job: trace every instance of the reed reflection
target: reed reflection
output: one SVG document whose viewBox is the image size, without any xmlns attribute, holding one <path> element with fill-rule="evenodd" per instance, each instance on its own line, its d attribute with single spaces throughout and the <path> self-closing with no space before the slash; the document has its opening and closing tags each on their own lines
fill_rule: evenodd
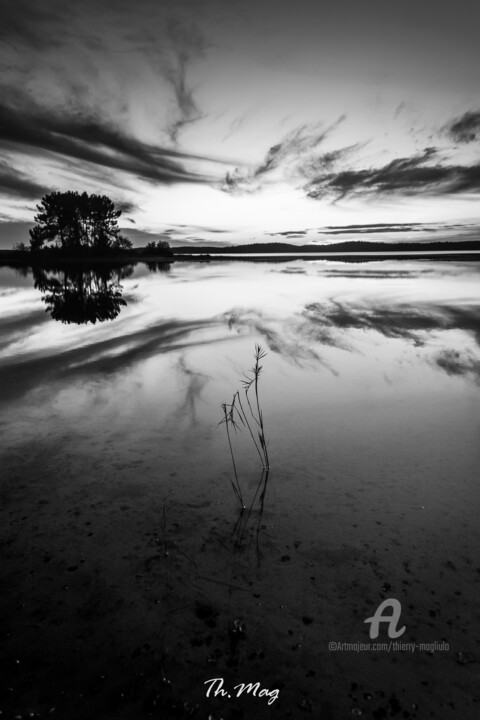
<svg viewBox="0 0 480 720">
<path fill-rule="evenodd" d="M 260 543 L 260 530 L 265 528 L 262 525 L 262 519 L 264 511 L 266 494 L 270 470 L 263 468 L 251 503 L 248 507 L 240 509 L 239 514 L 234 526 L 232 533 L 232 540 L 237 551 L 249 553 L 253 543 L 255 550 L 258 565 L 260 565 L 263 556 Z M 259 507 L 255 510 L 255 504 L 258 497 Z"/>
</svg>

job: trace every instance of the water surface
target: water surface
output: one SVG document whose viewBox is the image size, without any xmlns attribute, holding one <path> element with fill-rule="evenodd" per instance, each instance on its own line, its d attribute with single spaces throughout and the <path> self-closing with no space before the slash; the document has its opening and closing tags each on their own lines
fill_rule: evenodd
<svg viewBox="0 0 480 720">
<path fill-rule="evenodd" d="M 272 263 L 173 263 L 167 272 L 140 265 L 101 276 L 50 271 L 34 278 L 4 267 L 0 272 L 0 421 L 3 433 L 4 539 L 12 549 L 6 567 L 13 594 L 2 608 L 14 626 L 18 621 L 16 605 L 29 596 L 32 616 L 22 624 L 22 649 L 12 641 L 12 649 L 33 665 L 31 644 L 55 645 L 50 675 L 60 676 L 58 658 L 63 656 L 62 634 L 102 617 L 126 657 L 147 642 L 166 673 L 176 678 L 178 695 L 205 706 L 203 681 L 222 675 L 282 684 L 283 710 L 307 701 L 318 711 L 326 701 L 332 717 L 344 717 L 367 702 L 351 695 L 353 681 L 382 708 L 393 692 L 408 713 L 416 703 L 448 718 L 448 698 L 438 681 L 462 670 L 463 684 L 452 691 L 466 718 L 471 711 L 470 666 L 459 666 L 456 653 L 478 653 L 477 642 L 466 629 L 475 616 L 478 587 L 475 553 L 478 546 L 480 386 L 480 262 L 389 260 L 359 263 L 314 259 Z M 249 513 L 240 518 L 231 483 L 233 472 L 221 408 L 241 387 L 257 342 L 267 351 L 259 384 L 271 465 L 266 487 L 258 458 L 245 431 L 233 438 L 237 469 Z M 367 617 L 389 595 L 401 599 L 409 638 L 450 641 L 449 654 L 377 657 L 328 652 L 328 641 L 368 640 Z M 109 704 L 86 671 L 71 669 L 71 690 Z M 108 654 L 106 637 L 81 644 L 80 657 L 95 657 L 99 673 Z M 245 623 L 246 642 L 234 648 L 225 639 L 238 618 Z M 42 704 L 34 690 L 45 678 L 35 664 L 34 680 L 20 684 L 27 699 Z M 45 611 L 46 596 L 72 588 L 68 604 Z M 204 633 L 198 603 L 214 612 L 214 624 Z M 54 631 L 42 621 L 31 627 L 35 613 L 46 613 Z M 130 664 L 112 679 L 115 695 Z M 178 679 L 186 669 L 193 674 L 192 687 Z M 131 717 L 139 717 L 138 697 L 131 701 Z M 72 693 L 67 715 L 77 717 Z M 213 670 L 206 660 L 217 653 Z M 272 658 L 269 670 L 260 655 Z"/>
</svg>

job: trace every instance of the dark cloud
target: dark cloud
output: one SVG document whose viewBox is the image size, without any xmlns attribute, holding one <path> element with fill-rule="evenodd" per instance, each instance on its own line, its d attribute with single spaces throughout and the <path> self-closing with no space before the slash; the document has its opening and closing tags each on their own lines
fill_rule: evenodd
<svg viewBox="0 0 480 720">
<path fill-rule="evenodd" d="M 422 155 L 397 159 L 378 169 L 350 170 L 322 175 L 310 182 L 305 188 L 308 197 L 316 199 L 331 197 L 337 200 L 354 195 L 377 195 L 397 193 L 402 195 L 429 194 L 454 194 L 464 192 L 480 192 L 480 164 L 469 166 L 432 164 L 428 164 L 436 155 L 435 148 L 427 148 Z"/>
<path fill-rule="evenodd" d="M 46 192 L 46 188 L 42 185 L 36 183 L 23 173 L 16 170 L 4 161 L 0 161 L 0 195 L 13 198 L 20 198 L 28 200 L 39 198 Z"/>
<path fill-rule="evenodd" d="M 450 376 L 473 376 L 477 384 L 480 385 L 480 360 L 467 353 L 462 353 L 456 350 L 451 349 L 447 349 L 442 351 L 436 356 L 435 361 L 436 365 L 446 372 Z"/>
<path fill-rule="evenodd" d="M 71 0 L 48 0 L 37 6 L 30 0 L 6 0 L 0 4 L 0 37 L 4 42 L 4 52 L 0 52 L 0 62 L 13 71 L 8 80 L 12 88 L 18 87 L 18 76 L 27 76 L 29 81 L 28 93 L 35 97 L 63 97 L 66 103 L 104 109 L 109 107 L 114 116 L 129 114 L 135 116 L 139 90 L 146 87 L 151 98 L 158 95 L 163 100 L 155 115 L 168 111 L 169 121 L 162 116 L 162 133 L 166 132 L 175 144 L 183 127 L 203 118 L 194 96 L 194 89 L 188 80 L 191 65 L 201 59 L 209 46 L 198 26 L 189 2 L 184 2 L 180 8 L 174 0 L 159 3 L 154 0 L 140 0 L 134 5 L 123 0 L 96 2 L 89 0 L 76 3 Z M 162 95 L 162 81 L 166 81 L 173 92 L 173 99 Z M 134 84 L 134 106 L 132 102 L 132 80 Z M 49 93 L 54 85 L 57 92 Z M 122 71 L 126 64 L 127 73 Z"/>
<path fill-rule="evenodd" d="M 274 236 L 297 237 L 302 237 L 309 231 L 307 230 L 303 229 L 301 230 L 287 231 L 275 232 L 271 232 L 265 233 L 266 235 L 270 236 Z"/>
<path fill-rule="evenodd" d="M 31 101 L 15 105 L 8 105 L 0 102 L 0 147 L 8 151 L 31 155 L 34 151 L 38 154 L 61 156 L 67 158 L 72 158 L 114 170 L 120 170 L 145 180 L 167 184 L 178 182 L 206 182 L 212 179 L 187 170 L 183 163 L 194 160 L 208 159 L 158 146 L 144 143 L 98 117 L 75 114 L 69 114 L 67 110 L 59 111 L 48 110 L 34 105 Z"/>
<path fill-rule="evenodd" d="M 126 200 L 125 200 L 115 202 L 115 209 L 120 210 L 123 214 L 127 214 L 136 211 L 138 208 L 136 204 Z M 129 219 L 130 222 L 136 222 L 130 219 Z"/>
<path fill-rule="evenodd" d="M 168 233 L 172 233 L 177 232 L 179 227 L 182 231 L 189 230 L 190 232 L 194 231 L 197 232 L 201 231 L 202 232 L 217 234 L 222 234 L 229 233 L 231 229 L 221 228 L 217 228 L 209 226 L 203 225 L 181 224 L 176 224 L 163 232 Z"/>
<path fill-rule="evenodd" d="M 459 118 L 455 119 L 444 128 L 449 136 L 457 143 L 463 144 L 472 142 L 480 138 L 480 111 L 471 111 L 467 112 Z"/>
<path fill-rule="evenodd" d="M 254 181 L 254 175 L 252 172 L 240 170 L 239 168 L 235 168 L 234 171 L 226 173 L 224 180 L 220 188 L 221 190 L 230 194 L 237 195 L 251 194 L 260 190 L 260 183 Z"/>
<path fill-rule="evenodd" d="M 435 232 L 437 228 L 432 228 L 421 223 L 406 223 L 384 224 L 379 223 L 375 224 L 356 224 L 341 226 L 327 226 L 325 230 L 321 230 L 322 234 L 330 235 L 353 234 L 362 234 L 402 232 L 408 231 L 411 232 L 419 232 L 427 230 L 430 232 Z"/>
</svg>

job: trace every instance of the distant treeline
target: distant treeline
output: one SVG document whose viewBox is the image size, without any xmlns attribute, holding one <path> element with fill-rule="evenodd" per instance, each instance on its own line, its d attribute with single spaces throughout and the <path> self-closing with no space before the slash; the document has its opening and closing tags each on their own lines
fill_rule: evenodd
<svg viewBox="0 0 480 720">
<path fill-rule="evenodd" d="M 248 254 L 267 253 L 285 254 L 332 253 L 344 252 L 349 253 L 361 253 L 365 252 L 380 253 L 386 252 L 397 253 L 403 253 L 451 251 L 451 252 L 468 251 L 472 252 L 480 251 L 480 241 L 438 241 L 421 243 L 403 242 L 393 243 L 362 241 L 344 241 L 344 242 L 321 245 L 308 244 L 304 245 L 295 245 L 287 243 L 259 243 L 220 247 L 216 246 L 183 246 L 172 248 L 174 254 L 219 254 L 242 253 Z"/>
<path fill-rule="evenodd" d="M 66 264 L 73 263 L 87 266 L 91 266 L 98 262 L 112 264 L 130 262 L 172 262 L 174 258 L 170 249 L 157 244 L 154 248 L 151 242 L 148 247 L 129 248 L 105 251 L 92 250 L 88 248 L 67 253 L 57 248 L 47 248 L 40 250 L 31 250 L 27 247 L 22 250 L 0 250 L 0 265 L 26 266 L 24 267 L 38 266 L 46 268 L 60 267 Z"/>
</svg>

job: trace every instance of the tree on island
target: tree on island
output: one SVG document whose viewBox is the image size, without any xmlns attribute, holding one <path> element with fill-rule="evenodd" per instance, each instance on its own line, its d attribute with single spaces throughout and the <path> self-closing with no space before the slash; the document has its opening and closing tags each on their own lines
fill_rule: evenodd
<svg viewBox="0 0 480 720">
<path fill-rule="evenodd" d="M 37 207 L 38 213 L 34 218 L 37 224 L 30 232 L 30 242 L 31 250 L 39 250 L 45 247 L 56 247 L 67 253 L 74 253 L 87 250 L 97 253 L 108 251 L 119 251 L 131 248 L 133 243 L 121 234 L 117 222 L 122 212 L 115 209 L 114 203 L 106 196 L 74 192 L 55 192 L 44 196 Z"/>
<path fill-rule="evenodd" d="M 168 253 L 170 250 L 170 246 L 168 242 L 163 240 L 156 241 L 158 242 L 153 241 L 149 242 L 145 247 L 146 251 L 154 253 L 160 252 L 161 253 Z"/>
</svg>

